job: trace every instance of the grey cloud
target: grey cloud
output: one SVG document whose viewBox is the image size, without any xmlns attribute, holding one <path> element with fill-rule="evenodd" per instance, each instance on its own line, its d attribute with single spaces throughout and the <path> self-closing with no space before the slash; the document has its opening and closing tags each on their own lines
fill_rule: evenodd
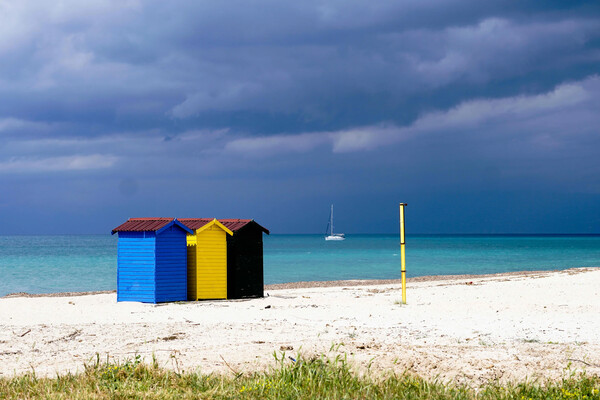
<svg viewBox="0 0 600 400">
<path fill-rule="evenodd" d="M 103 124 L 105 129 L 142 123 L 150 113 L 155 124 L 176 130 L 176 119 L 192 119 L 190 124 L 201 127 L 204 120 L 236 119 L 236 114 L 249 111 L 257 113 L 256 118 L 286 119 L 298 129 L 314 126 L 320 130 L 349 128 L 389 120 L 405 122 L 419 114 L 419 103 L 447 97 L 446 106 L 466 99 L 453 85 L 476 86 L 515 78 L 549 68 L 560 69 L 595 62 L 593 50 L 585 47 L 598 37 L 598 22 L 587 13 L 559 18 L 540 13 L 527 17 L 533 5 L 524 2 L 521 10 L 494 2 L 484 8 L 468 2 L 385 2 L 376 4 L 337 2 L 310 2 L 298 4 L 265 1 L 254 8 L 240 2 L 239 7 L 217 3 L 181 3 L 177 8 L 167 3 L 113 3 L 97 1 L 89 5 L 75 2 L 61 7 L 23 3 L 5 17 L 7 35 L 1 47 L 8 62 L 3 63 L 0 93 L 14 97 L 11 103 L 0 104 L 0 114 L 22 118 L 71 120 Z M 560 78 L 544 83 L 544 89 L 561 82 Z M 513 84 L 513 94 L 522 90 L 521 85 Z M 366 108 L 371 116 L 358 111 Z"/>
<path fill-rule="evenodd" d="M 461 135 L 469 131 L 482 131 L 481 136 L 488 136 L 494 132 L 515 132 L 526 129 L 530 131 L 527 135 L 540 143 L 557 141 L 586 132 L 600 122 L 600 117 L 596 116 L 595 110 L 600 102 L 600 78 L 596 75 L 581 81 L 560 85 L 549 92 L 536 95 L 491 99 L 487 98 L 470 100 L 448 110 L 428 112 L 420 116 L 410 125 L 402 126 L 391 124 L 358 127 L 336 131 L 304 133 L 291 135 L 275 135 L 231 140 L 225 147 L 226 150 L 264 155 L 269 153 L 308 152 L 321 145 L 329 144 L 334 152 L 345 152 L 369 150 L 430 134 L 444 134 L 448 132 Z M 587 116 L 586 120 L 582 119 L 584 112 Z M 557 119 L 564 122 L 557 125 Z M 573 125 L 573 121 L 578 121 L 578 125 Z"/>
<path fill-rule="evenodd" d="M 41 173 L 82 170 L 111 168 L 118 159 L 111 155 L 93 154 L 88 155 L 80 155 L 61 157 L 34 158 L 14 157 L 6 161 L 0 162 L 0 174 L 5 173 Z"/>
</svg>

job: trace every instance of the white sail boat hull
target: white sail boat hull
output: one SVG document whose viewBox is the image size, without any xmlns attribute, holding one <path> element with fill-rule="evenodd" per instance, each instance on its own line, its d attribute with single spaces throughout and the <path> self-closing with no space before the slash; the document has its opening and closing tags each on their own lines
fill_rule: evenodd
<svg viewBox="0 0 600 400">
<path fill-rule="evenodd" d="M 340 241 L 345 240 L 345 236 L 342 234 L 336 234 L 334 235 L 330 235 L 325 237 L 325 240 L 329 241 L 333 240 L 334 241 Z"/>
</svg>

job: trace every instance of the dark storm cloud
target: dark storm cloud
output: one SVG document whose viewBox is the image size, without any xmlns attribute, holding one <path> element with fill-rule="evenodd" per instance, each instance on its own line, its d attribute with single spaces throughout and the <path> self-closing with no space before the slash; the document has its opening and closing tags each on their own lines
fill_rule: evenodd
<svg viewBox="0 0 600 400">
<path fill-rule="evenodd" d="M 217 213 L 232 210 L 270 213 L 274 208 L 261 205 L 264 192 L 283 205 L 302 197 L 307 207 L 337 196 L 354 196 L 358 202 L 365 191 L 383 198 L 399 195 L 389 182 L 402 182 L 407 194 L 436 193 L 448 195 L 459 186 L 469 191 L 519 193 L 533 186 L 552 197 L 552 190 L 599 195 L 597 160 L 600 95 L 600 7 L 594 2 L 407 1 L 357 2 L 348 1 L 262 2 L 180 2 L 95 0 L 86 2 L 3 2 L 0 13 L 0 184 L 14 189 L 11 198 L 0 199 L 0 212 L 17 205 L 51 209 L 59 213 L 85 213 L 83 204 L 105 210 L 106 216 L 129 213 L 142 196 L 153 195 L 153 203 L 142 206 L 142 212 L 162 214 L 170 193 L 204 197 L 204 207 Z M 180 211 L 193 215 L 191 201 L 177 199 Z M 245 206 L 231 200 L 241 188 L 246 194 Z M 101 217 L 87 217 L 91 226 L 102 226 Z M 202 185 L 214 186 L 213 194 L 206 194 Z M 298 220 L 298 229 L 312 230 Z M 72 193 L 67 200 L 59 187 Z M 44 191 L 43 199 L 30 193 Z M 412 170 L 410 178 L 401 171 Z"/>
<path fill-rule="evenodd" d="M 234 126 L 238 113 L 254 113 L 254 119 L 283 119 L 291 124 L 290 130 L 346 127 L 355 124 L 371 124 L 381 120 L 410 121 L 425 107 L 438 99 L 439 106 L 450 106 L 474 93 L 494 96 L 494 85 L 528 76 L 526 86 L 512 81 L 512 94 L 524 89 L 543 90 L 561 82 L 570 71 L 559 75 L 561 70 L 578 67 L 584 75 L 597 61 L 594 47 L 588 48 L 598 37 L 598 20 L 586 10 L 586 2 L 566 10 L 535 10 L 533 4 L 523 3 L 517 8 L 500 3 L 432 2 L 383 2 L 375 4 L 339 2 L 307 2 L 299 3 L 263 2 L 256 4 L 187 3 L 176 6 L 162 2 L 94 2 L 90 4 L 66 3 L 62 6 L 28 3 L 5 7 L 6 34 L 0 47 L 3 56 L 1 93 L 13 99 L 1 105 L 5 113 L 25 119 L 64 120 L 101 123 L 109 126 L 144 125 L 144 120 L 176 130 L 173 117 L 196 126 L 204 122 Z M 242 123 L 244 129 L 255 129 L 247 120 Z M 548 71 L 541 82 L 534 77 Z"/>
</svg>

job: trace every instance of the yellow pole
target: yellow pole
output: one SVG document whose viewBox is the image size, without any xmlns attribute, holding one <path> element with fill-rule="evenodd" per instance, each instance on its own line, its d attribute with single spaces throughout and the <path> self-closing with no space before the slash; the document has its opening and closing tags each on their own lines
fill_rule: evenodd
<svg viewBox="0 0 600 400">
<path fill-rule="evenodd" d="M 399 207 L 400 209 L 400 237 L 401 259 L 401 273 L 402 295 L 402 303 L 406 305 L 406 272 L 405 249 L 405 225 L 404 210 L 407 205 L 406 203 L 400 203 Z"/>
</svg>

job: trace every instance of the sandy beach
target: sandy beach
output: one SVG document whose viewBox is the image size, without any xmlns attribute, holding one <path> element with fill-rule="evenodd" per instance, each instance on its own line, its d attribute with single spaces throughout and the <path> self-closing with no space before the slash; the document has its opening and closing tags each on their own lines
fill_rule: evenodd
<svg viewBox="0 0 600 400">
<path fill-rule="evenodd" d="M 11 376 L 33 370 L 40 376 L 79 371 L 98 354 L 101 359 L 123 360 L 140 355 L 149 362 L 154 354 L 162 366 L 179 370 L 228 373 L 262 370 L 274 364 L 273 351 L 296 357 L 298 351 L 305 356 L 346 354 L 359 371 L 369 368 L 376 373 L 409 371 L 446 381 L 465 382 L 474 385 L 497 379 L 501 381 L 561 377 L 570 369 L 600 374 L 600 267 L 559 271 L 412 279 L 408 284 L 408 304 L 402 306 L 400 286 L 397 281 L 354 281 L 327 283 L 303 283 L 267 286 L 265 298 L 234 301 L 209 301 L 165 304 L 117 303 L 115 293 L 43 296 L 16 295 L 0 298 L 0 376 Z"/>
</svg>

